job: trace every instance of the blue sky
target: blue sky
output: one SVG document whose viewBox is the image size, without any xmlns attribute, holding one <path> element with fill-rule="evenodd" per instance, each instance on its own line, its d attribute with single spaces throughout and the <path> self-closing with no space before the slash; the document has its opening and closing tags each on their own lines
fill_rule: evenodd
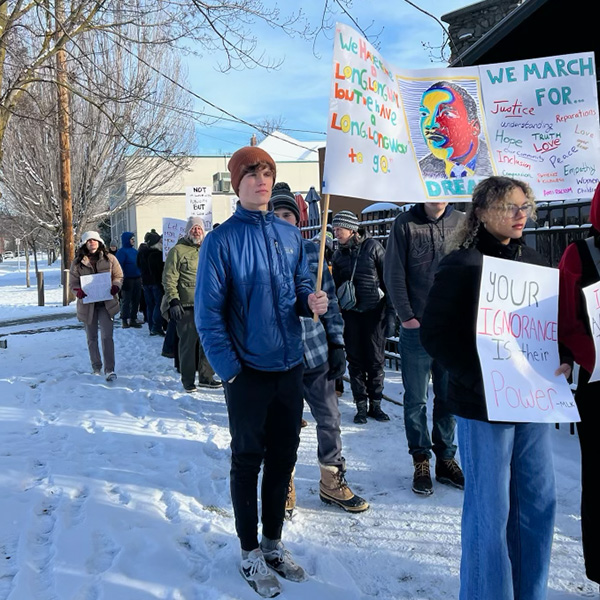
<svg viewBox="0 0 600 600">
<path fill-rule="evenodd" d="M 327 120 L 333 44 L 331 31 L 319 36 L 314 48 L 312 42 L 298 38 L 291 38 L 262 24 L 257 24 L 252 27 L 258 39 L 259 48 L 275 60 L 282 60 L 283 64 L 278 70 L 270 71 L 258 68 L 220 73 L 217 69 L 218 54 L 187 58 L 189 89 L 236 116 L 251 123 L 256 123 L 266 119 L 284 119 L 284 127 L 294 130 L 286 133 L 300 140 L 324 140 Z M 351 14 L 368 34 L 380 32 L 378 38 L 379 49 L 385 60 L 397 67 L 415 69 L 444 66 L 439 62 L 432 62 L 429 51 L 423 47 L 423 41 L 439 47 L 443 38 L 442 28 L 435 20 L 403 1 L 389 2 L 378 0 L 355 0 Z M 249 126 L 226 121 L 222 121 L 206 127 L 197 127 L 197 154 L 230 154 L 240 147 L 248 144 L 253 131 Z M 474 3 L 468 0 L 415 0 L 415 4 L 439 18 L 447 13 Z M 314 24 L 320 22 L 324 0 L 306 0 L 300 5 Z M 205 110 L 208 115 L 222 115 L 216 110 L 196 101 L 195 110 Z M 289 2 L 280 5 L 283 14 L 296 8 L 301 3 Z M 348 17 L 340 13 L 336 20 L 355 27 Z M 267 5 L 275 4 L 266 0 Z"/>
</svg>

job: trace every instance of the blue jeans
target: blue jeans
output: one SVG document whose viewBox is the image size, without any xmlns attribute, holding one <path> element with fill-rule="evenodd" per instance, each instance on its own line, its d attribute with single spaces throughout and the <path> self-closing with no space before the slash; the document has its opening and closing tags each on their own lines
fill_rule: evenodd
<svg viewBox="0 0 600 600">
<path fill-rule="evenodd" d="M 436 362 L 432 360 L 420 343 L 420 328 L 412 329 L 402 328 L 400 335 L 401 366 L 404 389 L 404 419 L 409 452 L 412 456 L 422 454 L 431 459 L 432 451 L 438 459 L 446 460 L 454 458 L 457 448 L 454 442 L 454 436 L 456 425 L 454 417 L 448 411 L 446 407 L 448 373 Z M 431 437 L 428 429 L 427 416 L 427 403 L 430 374 L 433 380 L 433 412 L 432 417 L 433 427 Z"/>
<path fill-rule="evenodd" d="M 149 330 L 152 333 L 157 333 L 162 332 L 162 317 L 160 309 L 161 302 L 163 295 L 163 290 L 161 285 L 144 285 L 143 288 L 144 295 L 146 302 L 146 314 Z"/>
<path fill-rule="evenodd" d="M 462 520 L 462 554 L 460 572 L 460 600 L 545 600 L 553 534 L 556 498 L 550 434 L 552 425 L 539 423 L 522 423 L 514 424 L 494 423 L 458 418 L 458 435 L 465 481 Z"/>
</svg>

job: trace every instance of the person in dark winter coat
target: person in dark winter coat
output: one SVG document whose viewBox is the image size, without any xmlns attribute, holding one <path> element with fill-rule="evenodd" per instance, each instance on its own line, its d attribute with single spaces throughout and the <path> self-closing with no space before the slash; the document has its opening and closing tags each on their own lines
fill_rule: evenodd
<svg viewBox="0 0 600 600">
<path fill-rule="evenodd" d="M 294 562 L 281 540 L 287 491 L 296 460 L 303 404 L 302 387 L 304 349 L 300 316 L 322 315 L 327 311 L 328 299 L 324 291 L 314 293 L 298 228 L 276 217 L 269 204 L 277 169 L 272 158 L 262 148 L 251 146 L 235 151 L 228 164 L 232 186 L 239 198 L 236 213 L 207 236 L 200 253 L 195 299 L 197 328 L 209 360 L 224 383 L 231 438 L 231 490 L 236 529 L 242 549 L 241 575 L 263 597 L 273 597 L 282 591 L 279 582 L 268 570 L 267 564 L 282 577 L 298 582 L 307 579 L 304 570 Z M 258 476 L 264 461 L 261 495 L 262 537 L 258 543 Z"/>
<path fill-rule="evenodd" d="M 347 310 L 341 309 L 345 324 L 344 333 L 351 387 L 357 410 L 354 423 L 366 424 L 368 415 L 378 421 L 386 421 L 390 418 L 381 408 L 384 382 L 385 339 L 395 333 L 395 313 L 385 289 L 383 270 L 385 250 L 379 242 L 368 236 L 367 232 L 359 231 L 358 217 L 349 211 L 340 211 L 332 219 L 333 232 L 340 245 L 332 256 L 332 272 L 337 291 L 346 282 L 352 280 L 356 294 L 356 306 Z"/>
<path fill-rule="evenodd" d="M 123 232 L 121 236 L 122 246 L 117 252 L 116 256 L 123 270 L 124 280 L 121 292 L 121 311 L 122 327 L 126 328 L 130 327 L 141 328 L 142 324 L 137 321 L 137 315 L 142 291 L 141 274 L 139 267 L 137 265 L 137 255 L 138 251 L 135 247 L 135 235 L 131 232 Z"/>
<path fill-rule="evenodd" d="M 137 263 L 141 273 L 143 291 L 146 302 L 146 307 L 147 321 L 150 335 L 164 335 L 163 328 L 163 320 L 160 307 L 164 291 L 162 285 L 162 276 L 164 265 L 162 258 L 162 237 L 154 230 L 152 230 L 145 235 L 145 243 L 138 248 Z"/>
<path fill-rule="evenodd" d="M 589 238 L 571 243 L 566 249 L 559 264 L 560 280 L 558 332 L 559 342 L 569 351 L 580 366 L 575 397 L 581 421 L 577 425 L 581 454 L 581 520 L 583 551 L 587 578 L 600 584 L 600 492 L 597 482 L 597 464 L 596 427 L 600 418 L 600 382 L 589 382 L 596 362 L 595 347 L 590 328 L 589 318 L 582 289 L 600 281 L 600 273 L 597 266 L 600 252 L 600 183 L 595 191 L 590 208 L 590 222 L 592 226 Z"/>
<path fill-rule="evenodd" d="M 429 495 L 433 493 L 429 462 L 434 452 L 436 458 L 436 480 L 462 489 L 464 482 L 463 474 L 455 458 L 457 446 L 454 442 L 455 420 L 446 407 L 447 374 L 437 361 L 432 361 L 420 343 L 420 321 L 435 272 L 444 252 L 444 243 L 464 220 L 464 214 L 457 211 L 446 202 L 430 202 L 414 205 L 411 209 L 398 215 L 393 223 L 387 243 L 385 256 L 384 277 L 386 288 L 401 322 L 400 335 L 400 347 L 402 378 L 404 389 L 403 403 L 405 429 L 409 452 L 414 462 L 413 491 L 418 494 Z M 433 381 L 432 435 L 428 432 L 427 406 L 430 375 Z"/>
<path fill-rule="evenodd" d="M 119 303 L 116 298 L 121 288 L 123 281 L 123 274 L 118 260 L 106 250 L 103 241 L 97 231 L 87 231 L 82 235 L 80 247 L 70 269 L 70 276 L 69 283 L 71 290 L 77 297 L 77 318 L 84 323 L 89 354 L 94 374 L 101 374 L 102 368 L 102 355 L 104 359 L 104 372 L 107 381 L 112 381 L 116 379 L 115 368 L 115 356 L 113 334 L 113 317 L 119 310 Z M 111 284 L 110 291 L 111 299 L 95 302 L 83 302 L 87 295 L 83 289 L 81 277 L 87 275 L 95 275 L 102 273 L 110 273 Z M 98 345 L 98 330 L 100 330 L 102 353 L 101 357 Z"/>
<path fill-rule="evenodd" d="M 476 346 L 476 324 L 483 259 L 484 255 L 519 262 L 546 265 L 544 258 L 523 243 L 522 234 L 527 218 L 536 210 L 532 192 L 527 184 L 507 177 L 490 177 L 477 184 L 464 227 L 456 232 L 456 249 L 441 261 L 421 319 L 421 341 L 428 354 L 449 372 L 448 399 L 449 410 L 457 417 L 459 446 L 465 477 L 465 486 L 462 516 L 462 554 L 460 570 L 460 600 L 486 599 L 509 600 L 520 598 L 531 600 L 545 600 L 547 596 L 547 581 L 551 550 L 556 499 L 551 443 L 551 424 L 492 422 L 488 419 L 482 374 Z M 569 374 L 570 366 L 562 364 L 556 374 Z"/>
<path fill-rule="evenodd" d="M 322 288 L 329 297 L 329 310 L 316 321 L 311 317 L 301 317 L 304 346 L 304 367 L 303 383 L 304 397 L 317 424 L 317 451 L 321 473 L 320 486 L 320 497 L 323 502 L 337 505 L 349 512 L 361 512 L 369 509 L 369 504 L 362 498 L 352 492 L 345 479 L 346 463 L 342 454 L 341 419 L 334 381 L 345 372 L 346 364 L 343 333 L 343 320 L 338 307 L 333 280 L 326 264 L 322 276 Z M 271 201 L 276 216 L 298 227 L 300 219 L 300 210 L 288 184 L 281 182 L 274 185 Z M 301 239 L 314 286 L 316 287 L 319 258 L 319 247 L 311 240 Z M 292 476 L 286 504 L 286 511 L 292 511 L 295 505 L 295 490 Z"/>
</svg>

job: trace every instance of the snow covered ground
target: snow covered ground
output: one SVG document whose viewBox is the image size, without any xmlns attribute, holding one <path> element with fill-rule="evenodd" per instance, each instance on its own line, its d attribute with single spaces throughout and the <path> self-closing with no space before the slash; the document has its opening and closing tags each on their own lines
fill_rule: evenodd
<svg viewBox="0 0 600 600">
<path fill-rule="evenodd" d="M 239 554 L 229 493 L 229 437 L 223 391 L 205 391 L 192 395 L 184 393 L 171 361 L 159 355 L 163 339 L 149 336 L 147 329 L 115 329 L 118 380 L 112 384 L 91 373 L 83 330 L 77 324 L 74 305 L 62 307 L 58 267 L 45 266 L 46 307 L 38 307 L 34 276 L 27 290 L 23 265 L 18 273 L 16 258 L 0 263 L 0 338 L 8 341 L 0 352 L 0 600 L 256 600 L 257 596 L 237 573 Z M 308 583 L 283 583 L 282 600 L 368 600 L 453 600 L 458 597 L 462 492 L 437 484 L 433 496 L 421 499 L 411 491 L 412 466 L 406 447 L 401 406 L 387 402 L 384 407 L 393 419 L 388 423 L 353 424 L 353 403 L 348 390 L 341 399 L 344 450 L 350 486 L 370 501 L 371 510 L 354 516 L 319 502 L 314 419 L 305 411 L 309 426 L 302 430 L 296 476 L 299 509 L 295 518 L 284 526 L 284 541 L 311 575 Z M 558 485 L 558 507 L 549 588 L 549 600 L 598 597 L 598 588 L 585 578 L 582 559 L 579 517 L 579 449 L 577 439 L 565 425 L 554 433 L 554 454 Z M 399 373 L 388 371 L 385 394 L 401 401 L 402 386 Z M 55 315 L 58 320 L 28 321 Z"/>
</svg>

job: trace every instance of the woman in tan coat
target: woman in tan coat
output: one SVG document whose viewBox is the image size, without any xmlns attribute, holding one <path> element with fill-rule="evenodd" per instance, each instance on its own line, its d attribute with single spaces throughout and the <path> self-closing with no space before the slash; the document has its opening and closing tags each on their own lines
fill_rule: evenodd
<svg viewBox="0 0 600 600">
<path fill-rule="evenodd" d="M 102 358 L 99 351 L 98 342 L 98 329 L 100 329 L 102 348 L 102 354 L 104 358 L 104 371 L 107 382 L 116 380 L 115 367 L 115 359 L 113 335 L 113 316 L 119 312 L 119 303 L 116 297 L 122 286 L 123 280 L 123 275 L 121 267 L 117 259 L 106 250 L 102 239 L 96 231 L 87 231 L 82 235 L 80 247 L 70 269 L 70 288 L 77 297 L 77 318 L 84 323 L 89 353 L 94 374 L 100 374 L 102 370 Z M 87 294 L 83 289 L 87 285 L 81 281 L 81 276 L 99 274 L 110 273 L 110 289 L 106 291 L 106 296 L 113 296 L 108 299 L 95 302 L 83 302 Z"/>
</svg>

